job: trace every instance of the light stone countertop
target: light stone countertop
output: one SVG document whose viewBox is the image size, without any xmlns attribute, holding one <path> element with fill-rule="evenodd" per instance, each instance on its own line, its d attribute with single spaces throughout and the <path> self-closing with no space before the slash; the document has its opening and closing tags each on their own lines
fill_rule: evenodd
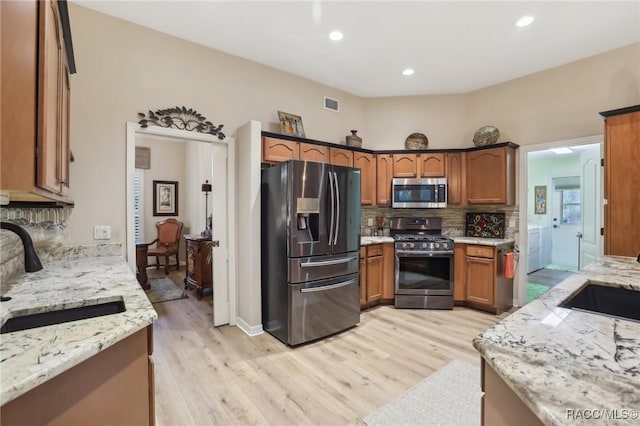
<svg viewBox="0 0 640 426">
<path fill-rule="evenodd" d="M 454 243 L 458 243 L 492 246 L 498 246 L 504 244 L 513 243 L 516 241 L 512 238 L 503 238 L 505 239 L 489 238 L 469 237 L 463 236 L 452 236 Z"/>
<path fill-rule="evenodd" d="M 588 281 L 640 291 L 640 265 L 635 258 L 605 256 L 563 281 L 536 300 L 521 308 L 474 339 L 474 346 L 505 382 L 540 419 L 545 425 L 585 424 L 638 425 L 638 418 L 624 418 L 623 410 L 634 410 L 637 415 L 640 411 L 640 323 L 591 313 L 576 311 L 559 307 L 562 303 L 580 290 Z M 580 410 L 600 409 L 617 410 L 617 418 L 597 421 L 585 418 L 568 418 L 567 409 Z"/>
<path fill-rule="evenodd" d="M 10 283 L 3 283 L 3 295 L 11 296 L 12 300 L 0 303 L 0 318 L 3 324 L 9 317 L 36 312 L 83 306 L 122 299 L 127 307 L 125 312 L 93 318 L 4 334 L 0 338 L 0 376 L 2 385 L 0 406 L 12 400 L 149 325 L 157 318 L 157 314 L 122 256 L 103 256 L 101 257 L 63 258 L 45 264 L 43 270 L 13 277 Z"/>
<path fill-rule="evenodd" d="M 365 237 L 361 237 L 361 246 L 376 244 L 385 243 L 394 243 L 394 239 L 392 237 L 386 236 L 363 236 Z"/>
</svg>

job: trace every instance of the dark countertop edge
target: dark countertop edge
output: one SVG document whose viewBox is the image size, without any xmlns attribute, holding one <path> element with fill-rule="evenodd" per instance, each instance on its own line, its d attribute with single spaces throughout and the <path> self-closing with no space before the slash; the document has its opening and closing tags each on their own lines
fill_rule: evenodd
<svg viewBox="0 0 640 426">
<path fill-rule="evenodd" d="M 636 106 L 631 106 L 617 109 L 600 112 L 599 113 L 600 116 L 605 119 L 609 117 L 640 111 L 640 105 L 634 105 Z"/>
<path fill-rule="evenodd" d="M 373 154 L 393 154 L 416 153 L 431 153 L 464 152 L 481 150 L 507 146 L 518 149 L 519 145 L 512 142 L 503 142 L 491 145 L 480 147 L 456 148 L 431 149 L 421 150 L 409 150 L 405 149 L 389 150 L 373 150 L 341 144 L 327 142 L 276 133 L 264 131 L 262 131 L 262 136 L 271 137 L 273 138 L 305 143 L 311 143 L 317 145 L 338 148 Z"/>
</svg>

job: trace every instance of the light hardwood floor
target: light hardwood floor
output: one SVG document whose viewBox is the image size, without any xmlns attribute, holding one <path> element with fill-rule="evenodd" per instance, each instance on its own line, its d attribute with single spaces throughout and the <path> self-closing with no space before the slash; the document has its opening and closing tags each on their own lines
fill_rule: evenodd
<svg viewBox="0 0 640 426">
<path fill-rule="evenodd" d="M 156 382 L 156 417 L 158 426 L 219 425 L 332 425 L 363 424 L 362 419 L 452 360 L 456 358 L 479 366 L 480 357 L 471 344 L 471 339 L 498 321 L 496 316 L 465 308 L 456 308 L 452 311 L 418 310 L 403 310 L 382 306 L 363 312 L 358 326 L 337 335 L 293 349 L 284 345 L 267 333 L 251 338 L 236 327 L 212 327 L 212 306 L 211 295 L 198 302 L 194 292 L 189 292 L 189 298 L 154 305 L 159 316 L 154 326 L 154 354 Z M 183 273 L 172 272 L 173 276 L 183 277 Z"/>
</svg>

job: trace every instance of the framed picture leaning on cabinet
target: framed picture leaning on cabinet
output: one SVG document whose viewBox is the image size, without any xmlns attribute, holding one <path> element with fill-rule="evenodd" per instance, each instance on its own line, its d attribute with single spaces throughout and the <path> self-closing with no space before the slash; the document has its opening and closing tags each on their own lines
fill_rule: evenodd
<svg viewBox="0 0 640 426">
<path fill-rule="evenodd" d="M 296 115 L 291 114 L 280 111 L 278 111 L 278 115 L 282 134 L 304 138 L 305 134 L 301 117 Z"/>
</svg>

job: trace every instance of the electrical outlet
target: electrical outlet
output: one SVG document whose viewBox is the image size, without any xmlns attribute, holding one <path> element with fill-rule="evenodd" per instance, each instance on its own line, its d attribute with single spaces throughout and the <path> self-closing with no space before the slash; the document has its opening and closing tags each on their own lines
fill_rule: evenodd
<svg viewBox="0 0 640 426">
<path fill-rule="evenodd" d="M 374 218 L 368 218 L 367 221 L 367 226 L 373 226 L 374 224 Z"/>
<path fill-rule="evenodd" d="M 510 228 L 514 228 L 516 226 L 516 222 L 515 219 L 510 219 L 509 222 L 509 226 Z"/>
<path fill-rule="evenodd" d="M 94 227 L 94 240 L 109 240 L 110 238 L 110 226 L 106 225 L 97 225 L 95 226 Z"/>
</svg>

